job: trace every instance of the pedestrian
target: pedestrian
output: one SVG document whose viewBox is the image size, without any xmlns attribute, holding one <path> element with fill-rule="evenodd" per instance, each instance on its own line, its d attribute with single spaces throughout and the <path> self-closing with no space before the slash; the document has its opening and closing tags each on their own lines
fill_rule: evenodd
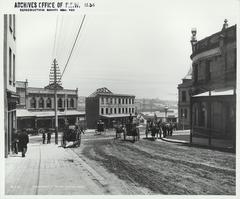
<svg viewBox="0 0 240 199">
<path fill-rule="evenodd" d="M 26 134 L 26 129 L 22 129 L 22 130 L 19 136 L 18 135 L 19 143 L 19 148 L 22 153 L 22 157 L 25 157 L 25 155 L 27 151 L 27 145 L 29 142 L 29 137 L 27 133 Z"/>
<path fill-rule="evenodd" d="M 51 142 L 51 133 L 48 129 L 47 136 L 47 144 L 50 144 Z"/>
<path fill-rule="evenodd" d="M 129 122 L 131 125 L 133 121 L 133 117 L 131 113 L 130 114 L 129 118 Z"/>
<path fill-rule="evenodd" d="M 42 143 L 45 144 L 46 134 L 44 129 L 42 132 Z"/>
<path fill-rule="evenodd" d="M 172 136 L 173 130 L 173 124 L 171 122 L 169 126 L 170 136 Z"/>
<path fill-rule="evenodd" d="M 13 152 L 16 154 L 18 154 L 18 145 L 19 139 L 18 141 L 18 136 L 17 132 L 15 128 L 13 128 L 12 144 L 13 148 Z"/>
</svg>

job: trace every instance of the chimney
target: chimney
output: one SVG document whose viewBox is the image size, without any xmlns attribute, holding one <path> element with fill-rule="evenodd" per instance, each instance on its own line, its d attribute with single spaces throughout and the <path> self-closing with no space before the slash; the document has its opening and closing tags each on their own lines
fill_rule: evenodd
<svg viewBox="0 0 240 199">
<path fill-rule="evenodd" d="M 192 28 L 191 31 L 192 35 L 191 39 L 190 43 L 191 41 L 192 51 L 193 53 L 195 49 L 194 50 L 194 46 L 197 42 L 196 36 L 197 32 L 197 29 L 196 28 Z"/>
</svg>

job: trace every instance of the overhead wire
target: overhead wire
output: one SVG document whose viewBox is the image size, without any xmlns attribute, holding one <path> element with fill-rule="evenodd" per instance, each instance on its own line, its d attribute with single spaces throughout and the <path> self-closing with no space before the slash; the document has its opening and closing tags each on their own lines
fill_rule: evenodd
<svg viewBox="0 0 240 199">
<path fill-rule="evenodd" d="M 59 82 L 60 82 L 65 72 L 71 57 L 75 46 L 78 39 L 79 34 L 82 28 L 86 15 L 84 15 L 84 16 L 81 23 L 77 34 L 73 45 L 70 52 L 69 56 L 65 65 L 62 73 L 58 81 Z"/>
</svg>

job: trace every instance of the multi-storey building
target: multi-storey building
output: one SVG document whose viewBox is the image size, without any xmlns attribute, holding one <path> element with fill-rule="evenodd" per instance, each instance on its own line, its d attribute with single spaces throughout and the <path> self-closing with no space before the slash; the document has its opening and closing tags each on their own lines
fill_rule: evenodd
<svg viewBox="0 0 240 199">
<path fill-rule="evenodd" d="M 3 53 L 3 57 L 4 79 L 4 119 L 5 141 L 5 156 L 6 158 L 11 151 L 12 136 L 13 130 L 15 127 L 16 129 L 16 105 L 18 98 L 16 94 L 16 81 L 15 77 L 16 65 L 15 66 L 16 60 L 16 22 L 15 15 L 4 15 L 4 30 L 3 34 L 4 40 L 3 46 L 4 46 Z"/>
<path fill-rule="evenodd" d="M 130 115 L 130 114 L 135 115 L 135 102 L 134 104 L 135 96 L 133 95 L 115 94 L 106 88 L 99 88 L 92 94 L 88 97 L 86 99 L 86 120 L 88 128 L 96 128 L 97 122 L 98 120 L 102 120 L 105 123 L 106 127 L 111 127 L 113 123 L 113 121 L 118 122 L 125 123 Z"/>
<path fill-rule="evenodd" d="M 26 81 L 17 81 L 17 93 L 20 97 L 19 103 L 17 106 L 17 119 L 19 128 L 32 128 L 36 129 L 41 128 L 50 128 L 54 126 L 54 90 L 51 89 L 49 85 L 43 88 L 32 87 L 28 87 L 28 83 L 26 79 Z M 59 119 L 59 127 L 63 127 L 65 118 L 69 123 L 73 124 L 80 118 L 84 118 L 85 113 L 83 112 L 77 111 L 78 89 L 73 90 L 69 89 L 64 89 L 62 86 L 58 85 L 57 98 L 57 103 Z"/>
<path fill-rule="evenodd" d="M 178 124 L 178 128 L 183 129 L 189 129 L 190 127 L 190 101 L 189 90 L 191 89 L 192 83 L 192 72 L 191 68 L 188 72 L 188 74 L 182 79 L 182 83 L 178 85 L 178 119 L 179 123 Z"/>
<path fill-rule="evenodd" d="M 209 144 L 211 144 L 211 138 L 220 138 L 232 140 L 235 147 L 236 127 L 236 25 L 228 27 L 227 20 L 225 20 L 222 30 L 206 38 L 199 41 L 196 40 L 196 30 L 192 30 L 192 38 L 191 42 L 192 46 L 192 56 L 191 54 L 193 72 L 192 73 L 193 82 L 191 103 L 192 115 L 192 122 L 193 136 L 200 136 L 209 138 Z"/>
</svg>

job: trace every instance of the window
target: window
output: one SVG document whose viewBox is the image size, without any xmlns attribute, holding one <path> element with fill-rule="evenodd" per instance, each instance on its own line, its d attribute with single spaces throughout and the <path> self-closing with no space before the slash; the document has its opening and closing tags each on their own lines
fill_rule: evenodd
<svg viewBox="0 0 240 199">
<path fill-rule="evenodd" d="M 117 112 L 117 108 L 114 108 L 114 114 L 118 113 Z"/>
<path fill-rule="evenodd" d="M 114 98 L 114 103 L 117 104 L 117 98 Z"/>
<path fill-rule="evenodd" d="M 62 108 L 62 98 L 59 98 L 58 101 L 58 107 L 61 108 Z"/>
<path fill-rule="evenodd" d="M 126 103 L 127 105 L 128 103 L 128 98 L 125 99 Z"/>
<path fill-rule="evenodd" d="M 36 100 L 33 96 L 33 98 L 31 98 L 30 103 L 30 108 L 36 108 Z"/>
<path fill-rule="evenodd" d="M 104 108 L 101 108 L 101 113 L 103 116 L 104 112 Z"/>
<path fill-rule="evenodd" d="M 110 114 L 112 114 L 112 108 L 110 108 Z"/>
<path fill-rule="evenodd" d="M 108 108 L 106 108 L 106 114 L 108 114 Z"/>
<path fill-rule="evenodd" d="M 13 54 L 13 85 L 15 85 L 15 54 Z"/>
<path fill-rule="evenodd" d="M 15 35 L 16 31 L 15 30 L 16 25 L 15 22 L 15 15 L 13 15 L 13 34 L 14 40 L 16 38 Z"/>
<path fill-rule="evenodd" d="M 198 65 L 196 63 L 194 66 L 194 82 L 196 83 L 198 80 Z"/>
<path fill-rule="evenodd" d="M 181 109 L 181 117 L 183 117 L 184 116 L 183 109 Z"/>
<path fill-rule="evenodd" d="M 201 103 L 200 108 L 199 124 L 199 126 L 201 126 L 205 127 L 206 112 L 206 108 L 204 103 Z"/>
<path fill-rule="evenodd" d="M 39 108 L 44 108 L 44 99 L 41 97 L 39 100 Z"/>
<path fill-rule="evenodd" d="M 134 113 L 134 108 L 132 108 L 132 113 Z"/>
<path fill-rule="evenodd" d="M 205 76 L 207 82 L 211 80 L 211 76 L 210 65 L 211 61 L 209 60 L 207 60 L 206 63 Z"/>
<path fill-rule="evenodd" d="M 9 83 L 11 86 L 12 82 L 12 51 L 10 47 L 9 49 Z"/>
<path fill-rule="evenodd" d="M 70 100 L 70 107 L 73 108 L 74 108 L 74 99 L 72 97 Z"/>
<path fill-rule="evenodd" d="M 102 96 L 101 100 L 101 104 L 104 104 L 104 98 Z"/>
<path fill-rule="evenodd" d="M 122 98 L 122 104 L 125 104 L 125 100 L 126 99 Z"/>
<path fill-rule="evenodd" d="M 131 113 L 131 108 L 129 108 L 129 113 Z"/>
<path fill-rule="evenodd" d="M 125 108 L 125 112 L 127 115 L 128 111 L 128 108 Z"/>
<path fill-rule="evenodd" d="M 121 108 L 118 109 L 119 114 L 121 114 Z"/>
<path fill-rule="evenodd" d="M 112 104 L 112 98 L 110 98 L 110 104 Z"/>
<path fill-rule="evenodd" d="M 118 99 L 118 104 L 121 104 L 121 98 Z"/>
<path fill-rule="evenodd" d="M 186 102 L 186 91 L 182 91 L 182 102 Z"/>
<path fill-rule="evenodd" d="M 9 15 L 9 26 L 10 32 L 14 31 L 12 29 L 12 15 Z"/>
<path fill-rule="evenodd" d="M 124 108 L 122 108 L 122 112 L 124 115 Z"/>
<path fill-rule="evenodd" d="M 184 109 L 184 117 L 187 118 L 187 109 Z"/>
<path fill-rule="evenodd" d="M 51 99 L 49 97 L 46 101 L 46 106 L 47 108 L 51 108 Z"/>
</svg>

